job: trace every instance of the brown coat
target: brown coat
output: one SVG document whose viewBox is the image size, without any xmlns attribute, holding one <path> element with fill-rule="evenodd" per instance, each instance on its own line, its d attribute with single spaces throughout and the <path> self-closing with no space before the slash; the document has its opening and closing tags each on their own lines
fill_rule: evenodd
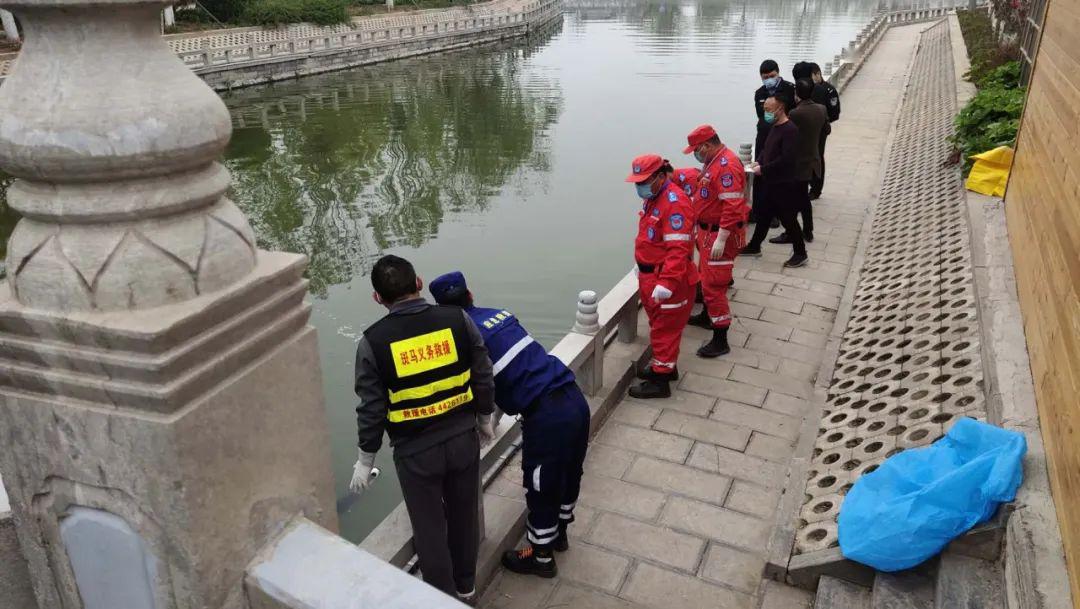
<svg viewBox="0 0 1080 609">
<path fill-rule="evenodd" d="M 803 100 L 789 113 L 789 117 L 799 129 L 799 144 L 795 175 L 797 180 L 809 182 L 813 177 L 822 175 L 822 160 L 820 154 L 819 142 L 822 136 L 831 133 L 831 128 L 828 121 L 827 110 L 824 106 L 809 100 Z"/>
</svg>

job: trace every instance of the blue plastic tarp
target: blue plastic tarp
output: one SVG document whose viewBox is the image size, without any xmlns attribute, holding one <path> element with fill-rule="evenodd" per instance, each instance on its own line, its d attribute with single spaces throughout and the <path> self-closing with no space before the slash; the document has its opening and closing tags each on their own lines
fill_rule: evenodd
<svg viewBox="0 0 1080 609">
<path fill-rule="evenodd" d="M 1001 503 L 1012 501 L 1022 481 L 1022 458 L 1027 449 L 1024 435 L 967 418 L 958 421 L 944 437 L 928 447 L 903 451 L 884 461 L 878 469 L 861 477 L 852 487 L 841 506 L 838 523 L 840 549 L 845 557 L 882 571 L 891 572 L 913 567 L 936 555 L 953 539 L 992 516 Z"/>
</svg>

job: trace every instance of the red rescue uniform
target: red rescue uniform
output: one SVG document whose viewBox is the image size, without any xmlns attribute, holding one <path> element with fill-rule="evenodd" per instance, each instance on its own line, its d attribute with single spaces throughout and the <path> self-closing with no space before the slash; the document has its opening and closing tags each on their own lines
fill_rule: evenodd
<svg viewBox="0 0 1080 609">
<path fill-rule="evenodd" d="M 697 273 L 692 260 L 693 249 L 694 215 L 691 200 L 679 186 L 668 179 L 655 197 L 644 201 L 635 246 L 635 258 L 638 265 L 639 292 L 650 324 L 650 339 L 653 350 L 652 370 L 660 374 L 671 374 L 677 364 L 682 333 L 690 316 L 693 305 Z M 651 295 L 658 284 L 671 291 L 673 296 L 661 302 L 656 302 Z"/>
<path fill-rule="evenodd" d="M 679 187 L 683 189 L 687 196 L 692 199 L 699 187 L 699 182 L 702 172 L 699 168 L 693 167 L 676 169 L 673 175 L 673 179 Z"/>
<path fill-rule="evenodd" d="M 745 198 L 745 176 L 743 164 L 732 150 L 724 146 L 705 166 L 701 172 L 696 189 L 692 196 L 697 227 L 696 243 L 699 255 L 700 277 L 706 310 L 714 328 L 729 328 L 732 319 L 727 292 L 732 280 L 733 267 L 739 251 L 745 244 L 745 232 L 750 210 Z M 711 260 L 711 250 L 721 230 L 730 232 L 719 260 Z"/>
</svg>

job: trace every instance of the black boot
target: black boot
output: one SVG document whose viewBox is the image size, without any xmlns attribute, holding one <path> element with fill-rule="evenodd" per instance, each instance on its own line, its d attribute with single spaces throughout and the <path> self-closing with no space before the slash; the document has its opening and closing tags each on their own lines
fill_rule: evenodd
<svg viewBox="0 0 1080 609">
<path fill-rule="evenodd" d="M 666 379 L 672 381 L 677 381 L 679 378 L 679 371 L 676 365 L 671 373 L 665 374 L 658 373 L 653 370 L 651 366 L 647 364 L 646 367 L 638 370 L 636 377 L 641 380 L 662 380 Z"/>
<path fill-rule="evenodd" d="M 697 350 L 697 356 L 708 359 L 715 358 L 726 354 L 730 352 L 730 348 L 727 340 L 728 328 L 720 328 L 714 330 L 712 339 Z"/>
<path fill-rule="evenodd" d="M 667 398 L 671 396 L 669 376 L 666 378 L 658 374 L 656 379 L 645 380 L 630 388 L 629 393 L 630 397 L 638 399 L 650 399 Z"/>
<path fill-rule="evenodd" d="M 536 575 L 543 578 L 553 578 L 557 576 L 558 571 L 552 550 L 548 548 L 535 548 L 530 544 L 519 550 L 512 550 L 504 553 L 501 560 L 503 566 L 513 572 L 528 575 Z"/>
<path fill-rule="evenodd" d="M 688 325 L 694 326 L 706 329 L 712 329 L 712 321 L 708 314 L 707 310 L 703 309 L 700 313 L 691 317 L 688 321 Z"/>
<path fill-rule="evenodd" d="M 555 541 L 552 544 L 553 549 L 558 552 L 566 552 L 569 548 L 567 529 L 567 527 L 560 525 L 559 530 L 559 534 Z"/>
</svg>

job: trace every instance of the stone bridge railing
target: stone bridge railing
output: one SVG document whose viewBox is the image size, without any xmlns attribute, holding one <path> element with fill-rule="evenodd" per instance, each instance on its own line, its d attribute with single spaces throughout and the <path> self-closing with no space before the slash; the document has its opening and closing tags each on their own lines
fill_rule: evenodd
<svg viewBox="0 0 1080 609">
<path fill-rule="evenodd" d="M 193 69 L 295 56 L 309 53 L 379 45 L 444 34 L 472 32 L 510 27 L 533 21 L 540 13 L 552 10 L 557 0 L 537 0 L 532 2 L 501 1 L 469 8 L 418 11 L 406 14 L 356 19 L 352 23 L 333 26 L 317 26 L 309 24 L 297 24 L 275 29 L 248 28 L 209 35 L 168 37 L 169 44 L 187 66 Z"/>
<path fill-rule="evenodd" d="M 823 66 L 823 76 L 841 92 L 858 71 L 890 27 L 943 19 L 959 8 L 969 7 L 969 2 L 963 2 L 953 6 L 930 7 L 888 11 L 879 14 L 859 32 L 855 39 L 849 42 L 833 60 Z M 976 6 L 981 7 L 987 6 L 987 0 L 977 0 Z"/>
<path fill-rule="evenodd" d="M 440 36 L 487 32 L 518 28 L 542 21 L 560 9 L 561 0 L 496 0 L 492 2 L 447 9 L 432 9 L 380 16 L 358 17 L 349 23 L 331 26 L 320 26 L 304 23 L 274 28 L 252 27 L 170 35 L 164 37 L 169 46 L 187 66 L 198 73 L 207 70 L 301 58 L 317 54 L 328 54 L 436 38 Z M 0 83 L 8 75 L 18 53 L 0 54 Z"/>
</svg>

